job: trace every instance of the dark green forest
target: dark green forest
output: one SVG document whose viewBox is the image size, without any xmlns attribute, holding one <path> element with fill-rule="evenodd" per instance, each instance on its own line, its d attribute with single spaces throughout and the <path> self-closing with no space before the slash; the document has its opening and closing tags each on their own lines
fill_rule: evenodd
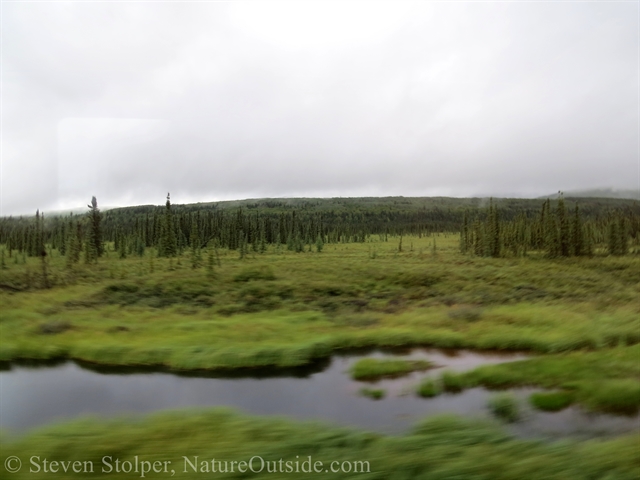
<svg viewBox="0 0 640 480">
<path fill-rule="evenodd" d="M 634 200 L 593 198 L 524 199 L 434 198 L 403 198 L 268 199 L 179 205 L 172 205 L 168 194 L 164 206 L 137 206 L 100 211 L 94 197 L 86 214 L 68 216 L 36 214 L 28 217 L 5 217 L 0 220 L 0 243 L 4 244 L 9 258 L 16 253 L 31 256 L 46 256 L 47 248 L 54 249 L 67 256 L 69 263 L 79 262 L 83 254 L 88 264 L 104 254 L 104 242 L 112 242 L 120 256 L 143 255 L 146 248 L 156 248 L 158 256 L 171 257 L 190 249 L 198 256 L 200 249 L 209 246 L 239 250 L 241 255 L 250 251 L 263 252 L 267 245 L 277 245 L 292 251 L 319 250 L 327 243 L 365 242 L 372 236 L 387 242 L 391 237 L 449 232 L 460 233 L 461 252 L 481 256 L 522 256 L 531 251 L 542 251 L 551 257 L 594 255 L 598 246 L 600 253 L 623 255 L 636 251 L 640 232 L 640 204 Z"/>
</svg>

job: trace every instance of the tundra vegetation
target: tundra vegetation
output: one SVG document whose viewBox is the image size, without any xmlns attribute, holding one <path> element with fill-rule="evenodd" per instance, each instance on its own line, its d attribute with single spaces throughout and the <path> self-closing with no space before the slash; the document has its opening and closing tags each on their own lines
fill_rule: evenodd
<svg viewBox="0 0 640 480">
<path fill-rule="evenodd" d="M 633 415 L 640 406 L 640 207 L 636 201 L 596 199 L 518 200 L 442 199 L 402 199 L 269 200 L 173 206 L 168 195 L 164 207 L 142 206 L 101 212 L 94 198 L 86 215 L 0 218 L 0 303 L 0 361 L 67 358 L 108 365 L 148 365 L 180 370 L 299 366 L 350 348 L 423 345 L 437 347 L 531 352 L 529 360 L 480 367 L 464 373 L 445 372 L 416 386 L 417 394 L 428 397 L 479 386 L 496 389 L 527 385 L 553 390 L 531 396 L 531 404 L 543 410 L 557 410 L 572 404 L 594 411 Z M 35 442 L 67 459 L 98 454 L 87 435 L 127 456 L 152 435 L 158 451 L 178 451 L 181 444 L 202 445 L 202 454 L 222 456 L 248 451 L 280 456 L 331 453 L 341 457 L 383 459 L 376 472 L 396 472 L 399 478 L 448 478 L 457 475 L 485 478 L 610 478 L 638 478 L 637 434 L 613 440 L 550 445 L 515 440 L 489 426 L 444 418 L 427 422 L 405 437 L 387 437 L 314 425 L 257 419 L 216 412 L 160 415 L 138 422 L 83 422 L 52 428 L 3 445 L 2 456 L 27 451 Z M 428 367 L 421 363 L 369 360 L 354 367 L 353 376 L 372 379 Z M 503 399 L 495 413 L 510 410 Z M 430 449 L 427 456 L 415 445 Z"/>
<path fill-rule="evenodd" d="M 423 360 L 398 360 L 367 358 L 363 358 L 355 363 L 351 370 L 351 377 L 357 380 L 375 380 L 383 378 L 391 378 L 401 376 L 414 371 L 420 371 L 429 369 L 432 365 L 430 362 Z"/>
</svg>

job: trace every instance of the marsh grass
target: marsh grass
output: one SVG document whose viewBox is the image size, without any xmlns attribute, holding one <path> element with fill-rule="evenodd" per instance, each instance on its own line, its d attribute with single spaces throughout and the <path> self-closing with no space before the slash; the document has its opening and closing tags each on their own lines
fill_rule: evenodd
<svg viewBox="0 0 640 480">
<path fill-rule="evenodd" d="M 392 378 L 402 376 L 414 371 L 423 371 L 432 367 L 432 363 L 425 360 L 402 360 L 386 359 L 364 358 L 355 362 L 351 369 L 351 376 L 356 380 L 374 380 L 382 378 Z"/>
<path fill-rule="evenodd" d="M 580 399 L 589 409 L 596 411 L 603 411 L 612 413 L 635 414 L 640 407 L 640 383 L 635 379 L 616 379 L 604 380 L 586 384 L 585 383 L 579 391 Z"/>
<path fill-rule="evenodd" d="M 501 389 L 522 386 L 539 386 L 552 389 L 561 389 L 565 391 L 556 398 L 552 394 L 548 399 L 543 395 L 537 399 L 537 404 L 567 401 L 562 396 L 567 395 L 574 401 L 591 410 L 596 411 L 623 414 L 635 414 L 640 408 L 640 384 L 637 380 L 640 376 L 640 344 L 599 350 L 591 352 L 586 351 L 541 356 L 522 361 L 492 365 L 486 365 L 470 371 L 461 373 L 445 372 L 442 376 L 442 381 L 446 391 L 456 391 L 477 386 L 482 386 L 492 389 Z"/>
<path fill-rule="evenodd" d="M 441 385 L 436 381 L 432 379 L 424 379 L 419 385 L 417 391 L 418 395 L 422 397 L 429 398 L 435 397 L 441 393 L 442 389 Z"/>
<path fill-rule="evenodd" d="M 451 392 L 455 393 L 460 392 L 468 386 L 467 382 L 465 382 L 465 377 L 454 372 L 450 371 L 445 371 L 441 377 L 442 386 L 444 391 Z"/>
<path fill-rule="evenodd" d="M 359 389 L 359 393 L 362 395 L 370 398 L 375 400 L 379 400 L 385 397 L 386 395 L 386 390 L 382 389 L 378 389 L 366 388 L 367 387 Z"/>
<path fill-rule="evenodd" d="M 260 456 L 266 461 L 292 461 L 304 461 L 309 456 L 328 467 L 332 461 L 369 462 L 369 474 L 365 463 L 358 464 L 359 471 L 311 474 L 319 478 L 469 478 L 507 480 L 533 480 L 602 478 L 628 480 L 640 477 L 637 434 L 611 439 L 579 442 L 568 440 L 558 443 L 514 439 L 494 425 L 452 417 L 432 418 L 420 424 L 408 435 L 390 436 L 316 423 L 298 423 L 278 418 L 243 416 L 224 408 L 200 411 L 173 411 L 150 416 L 109 420 L 86 419 L 48 427 L 19 438 L 3 437 L 0 446 L 0 463 L 14 455 L 23 459 L 23 468 L 10 476 L 14 479 L 59 479 L 71 476 L 60 468 L 57 473 L 31 472 L 25 460 L 36 454 L 51 461 L 93 461 L 97 474 L 75 475 L 81 478 L 98 476 L 104 455 L 134 463 L 135 459 L 169 461 L 179 478 L 192 479 L 221 475 L 184 468 L 184 456 L 210 464 L 210 460 L 247 461 L 253 456 Z M 309 473 L 268 473 L 266 467 L 261 473 L 227 473 L 224 478 L 309 478 Z M 123 479 L 140 478 L 140 471 L 116 475 Z"/>
<path fill-rule="evenodd" d="M 68 322 L 63 320 L 50 320 L 40 324 L 38 327 L 38 332 L 42 334 L 49 335 L 60 334 L 74 327 Z"/>
<path fill-rule="evenodd" d="M 506 392 L 502 393 L 496 394 L 489 399 L 488 406 L 492 413 L 497 417 L 507 422 L 512 423 L 516 421 L 520 418 L 520 414 L 517 400 L 513 394 Z"/>
<path fill-rule="evenodd" d="M 459 307 L 455 307 L 448 311 L 448 316 L 453 319 L 460 319 L 468 321 L 477 321 L 481 319 L 483 314 L 482 309 L 477 307 L 471 306 L 461 306 Z"/>
<path fill-rule="evenodd" d="M 573 396 L 570 392 L 564 391 L 559 391 L 557 392 L 537 392 L 530 395 L 529 400 L 534 407 L 540 410 L 553 412 L 562 410 L 568 407 L 573 401 Z"/>
<path fill-rule="evenodd" d="M 640 322 L 639 292 L 640 260 L 639 256 L 548 259 L 534 251 L 526 258 L 480 258 L 458 254 L 458 235 L 404 237 L 405 251 L 397 252 L 397 240 L 327 245 L 322 252 L 297 253 L 268 246 L 266 253 L 250 253 L 240 260 L 236 252 L 220 249 L 214 277 L 208 276 L 205 268 L 192 268 L 186 251 L 180 262 L 157 257 L 153 249 L 147 249 L 144 256 L 121 259 L 112 251 L 95 265 L 78 264 L 67 270 L 65 259 L 54 250 L 48 258 L 48 289 L 40 289 L 38 259 L 7 261 L 1 277 L 0 360 L 70 358 L 103 364 L 156 366 L 179 370 L 302 366 L 341 350 L 364 347 L 423 346 L 533 352 L 541 356 L 515 365 L 505 364 L 443 379 L 442 388 L 451 392 L 479 384 L 493 389 L 526 384 L 574 392 L 577 403 L 606 411 L 633 410 L 638 394 Z M 54 328 L 55 334 L 42 334 L 41 325 L 54 326 L 66 321 L 72 328 Z M 437 239 L 438 256 L 419 254 Z M 375 247 L 376 259 L 368 253 Z"/>
</svg>

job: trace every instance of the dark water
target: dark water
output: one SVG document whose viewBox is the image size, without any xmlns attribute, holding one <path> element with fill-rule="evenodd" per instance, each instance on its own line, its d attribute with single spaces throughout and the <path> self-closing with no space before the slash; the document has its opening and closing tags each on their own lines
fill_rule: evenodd
<svg viewBox="0 0 640 480">
<path fill-rule="evenodd" d="M 527 357 L 520 354 L 500 354 L 428 349 L 415 349 L 402 352 L 370 352 L 366 354 L 335 356 L 330 360 L 302 369 L 261 371 L 251 370 L 224 376 L 199 373 L 180 375 L 164 372 L 123 369 L 99 369 L 68 361 L 54 366 L 11 366 L 9 370 L 0 371 L 0 427 L 18 431 L 83 415 L 110 416 L 192 406 L 231 406 L 250 413 L 264 415 L 285 415 L 301 419 L 316 419 L 337 424 L 358 426 L 387 433 L 399 433 L 407 430 L 419 420 L 434 414 L 452 413 L 476 417 L 490 417 L 486 404 L 493 393 L 481 388 L 474 388 L 458 394 L 445 394 L 428 400 L 414 395 L 415 387 L 423 377 L 440 375 L 444 368 L 459 371 L 474 368 L 480 365 L 520 360 Z M 534 389 L 512 390 L 521 401 L 523 420 L 509 427 L 514 433 L 524 436 L 564 436 L 569 435 L 592 436 L 621 433 L 639 428 L 640 417 L 622 417 L 607 415 L 589 415 L 573 407 L 557 413 L 540 413 L 529 409 L 526 398 Z M 416 372 L 402 378 L 382 380 L 373 384 L 353 381 L 348 374 L 349 367 L 362 357 L 392 357 L 429 359 L 440 367 L 424 372 Z M 384 388 L 387 393 L 385 398 L 377 401 L 361 396 L 358 391 L 364 386 Z"/>
</svg>

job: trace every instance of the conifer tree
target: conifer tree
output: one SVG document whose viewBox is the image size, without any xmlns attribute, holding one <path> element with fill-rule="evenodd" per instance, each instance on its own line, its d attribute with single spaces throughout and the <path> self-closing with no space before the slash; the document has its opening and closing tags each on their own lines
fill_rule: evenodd
<svg viewBox="0 0 640 480">
<path fill-rule="evenodd" d="M 556 213 L 557 230 L 558 234 L 557 241 L 557 252 L 559 256 L 566 257 L 570 256 L 570 249 L 569 226 L 566 216 L 566 212 L 564 199 L 561 193 L 558 203 Z"/>
<path fill-rule="evenodd" d="M 33 235 L 33 241 L 32 254 L 33 256 L 42 257 L 46 256 L 46 252 L 43 237 L 43 219 L 40 214 L 38 209 L 36 213 L 35 226 L 35 231 Z"/>
<path fill-rule="evenodd" d="M 618 227 L 618 223 L 613 219 L 609 222 L 608 243 L 608 250 L 610 255 L 619 255 L 619 249 L 618 244 L 619 240 Z"/>
<path fill-rule="evenodd" d="M 625 255 L 628 250 L 628 236 L 626 223 L 624 218 L 621 214 L 616 217 L 610 219 L 609 226 L 608 249 L 610 254 L 618 256 Z"/>
<path fill-rule="evenodd" d="M 145 244 L 142 237 L 140 236 L 136 236 L 135 239 L 135 252 L 139 257 L 143 257 L 144 256 L 145 248 Z"/>
<path fill-rule="evenodd" d="M 89 227 L 87 231 L 87 243 L 89 244 L 88 251 L 90 251 L 91 261 L 96 261 L 98 257 L 102 256 L 104 252 L 104 247 L 102 239 L 101 221 L 102 221 L 101 213 L 98 207 L 97 201 L 95 196 L 93 196 L 90 205 L 87 205 L 90 210 L 89 213 Z"/>
<path fill-rule="evenodd" d="M 198 224 L 196 218 L 192 219 L 190 235 L 191 247 L 191 260 L 192 268 L 197 268 L 200 266 L 201 258 L 201 253 L 200 249 L 201 241 L 199 233 Z"/>
<path fill-rule="evenodd" d="M 544 205 L 544 225 L 543 229 L 544 237 L 544 242 L 546 246 L 548 256 L 552 258 L 556 257 L 560 255 L 559 242 L 559 237 L 557 225 L 554 218 L 551 214 L 550 201 L 548 198 Z"/>
<path fill-rule="evenodd" d="M 77 221 L 75 222 L 69 222 L 69 230 L 68 228 L 66 263 L 67 268 L 71 268 L 74 264 L 78 262 L 80 258 L 80 253 L 82 249 L 81 240 L 81 229 L 80 225 Z"/>
<path fill-rule="evenodd" d="M 473 251 L 474 255 L 479 256 L 483 255 L 483 246 L 484 242 L 482 225 L 476 217 L 473 224 L 473 233 L 474 247 Z"/>
<path fill-rule="evenodd" d="M 127 249 L 126 240 L 124 236 L 120 237 L 118 253 L 119 253 L 119 258 L 124 259 L 126 258 L 127 254 Z"/>
<path fill-rule="evenodd" d="M 463 217 L 463 223 L 461 232 L 460 237 L 460 251 L 465 254 L 469 248 L 469 230 L 468 217 L 468 213 L 469 212 L 465 211 Z"/>
<path fill-rule="evenodd" d="M 485 236 L 486 242 L 485 249 L 486 255 L 496 258 L 500 256 L 501 252 L 501 242 L 499 218 L 497 209 L 494 205 L 492 199 L 490 199 L 490 203 L 487 221 L 486 235 Z"/>
<path fill-rule="evenodd" d="M 215 278 L 214 262 L 215 264 L 214 255 L 214 249 L 209 246 L 207 250 L 207 277 L 211 279 Z"/>
<path fill-rule="evenodd" d="M 66 222 L 63 221 L 61 225 L 60 231 L 59 244 L 58 249 L 60 254 L 64 256 L 66 255 L 67 241 L 67 239 Z"/>
<path fill-rule="evenodd" d="M 579 208 L 577 204 L 575 207 L 573 220 L 571 228 L 571 243 L 572 251 L 573 255 L 577 256 L 581 256 L 585 254 L 584 235 L 583 227 L 579 212 Z"/>
<path fill-rule="evenodd" d="M 178 248 L 177 247 L 177 241 L 174 228 L 173 215 L 171 210 L 170 195 L 168 192 L 165 206 L 164 221 L 162 227 L 160 255 L 166 257 L 172 257 L 176 256 Z"/>
</svg>

